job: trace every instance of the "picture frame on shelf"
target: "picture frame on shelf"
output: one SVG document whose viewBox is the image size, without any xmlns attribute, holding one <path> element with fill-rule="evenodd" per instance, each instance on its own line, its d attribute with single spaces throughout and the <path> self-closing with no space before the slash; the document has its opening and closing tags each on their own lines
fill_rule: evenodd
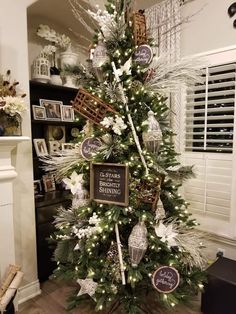
<svg viewBox="0 0 236 314">
<path fill-rule="evenodd" d="M 46 118 L 47 120 L 58 121 L 62 120 L 61 108 L 64 102 L 56 100 L 40 99 L 39 102 L 40 102 L 40 106 L 44 107 L 45 109 L 46 114 Z"/>
<path fill-rule="evenodd" d="M 39 138 L 41 139 L 33 139 L 34 146 L 36 153 L 37 156 L 43 156 L 48 155 L 48 152 L 45 140 L 44 138 Z"/>
<path fill-rule="evenodd" d="M 61 147 L 63 151 L 68 150 L 74 149 L 75 147 L 75 143 L 63 143 L 62 142 Z"/>
<path fill-rule="evenodd" d="M 64 121 L 73 122 L 74 120 L 74 111 L 72 106 L 66 105 L 62 105 L 61 107 L 62 121 Z"/>
<path fill-rule="evenodd" d="M 47 175 L 43 175 L 42 178 L 45 192 L 50 192 L 55 190 L 56 188 L 55 179 L 53 174 L 45 174 Z"/>
<path fill-rule="evenodd" d="M 41 180 L 34 180 L 34 194 L 35 196 L 40 194 L 41 192 L 42 194 L 42 187 Z"/>
<path fill-rule="evenodd" d="M 45 107 L 41 106 L 33 105 L 32 108 L 33 116 L 34 120 L 46 120 L 46 112 Z"/>
</svg>

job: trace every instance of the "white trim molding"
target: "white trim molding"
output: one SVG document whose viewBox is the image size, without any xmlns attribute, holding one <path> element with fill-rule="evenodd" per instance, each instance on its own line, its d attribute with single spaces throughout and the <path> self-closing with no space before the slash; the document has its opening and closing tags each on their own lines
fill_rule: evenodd
<svg viewBox="0 0 236 314">
<path fill-rule="evenodd" d="M 18 175 L 13 165 L 12 154 L 12 150 L 16 148 L 18 144 L 24 141 L 28 141 L 31 139 L 28 137 L 18 136 L 14 137 L 8 136 L 10 137 L 0 137 L 0 282 L 9 264 L 16 263 L 15 248 L 15 231 L 14 222 L 13 199 L 13 179 Z"/>
<path fill-rule="evenodd" d="M 19 305 L 41 294 L 40 284 L 38 280 L 33 282 L 32 282 L 24 286 L 19 288 L 18 291 L 18 303 Z"/>
</svg>

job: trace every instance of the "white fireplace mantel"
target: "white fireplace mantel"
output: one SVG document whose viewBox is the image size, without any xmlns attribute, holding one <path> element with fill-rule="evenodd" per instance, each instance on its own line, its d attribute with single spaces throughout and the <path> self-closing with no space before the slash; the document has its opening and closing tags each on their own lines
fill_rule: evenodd
<svg viewBox="0 0 236 314">
<path fill-rule="evenodd" d="M 6 180 L 10 180 L 14 179 L 17 175 L 15 169 L 12 165 L 11 153 L 13 149 L 17 147 L 18 144 L 24 141 L 29 141 L 30 139 L 29 137 L 23 136 L 4 136 L 0 137 L 0 181 Z"/>
<path fill-rule="evenodd" d="M 19 143 L 30 140 L 30 138 L 25 136 L 9 136 L 5 137 L 0 135 L 0 282 L 9 264 L 12 264 L 16 263 L 15 256 L 15 241 L 14 222 L 13 199 L 13 181 L 17 174 L 15 167 L 13 166 L 12 151 L 16 148 Z M 17 155 L 17 149 L 16 152 Z"/>
</svg>

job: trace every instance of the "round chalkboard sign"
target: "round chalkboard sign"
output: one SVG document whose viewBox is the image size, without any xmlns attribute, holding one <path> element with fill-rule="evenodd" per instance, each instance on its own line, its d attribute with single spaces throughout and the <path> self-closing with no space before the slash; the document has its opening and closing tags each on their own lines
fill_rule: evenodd
<svg viewBox="0 0 236 314">
<path fill-rule="evenodd" d="M 174 291 L 178 286 L 180 281 L 180 277 L 178 272 L 175 268 L 167 266 L 162 266 L 155 271 L 152 277 L 152 283 L 155 289 L 162 293 L 170 293 Z"/>
<path fill-rule="evenodd" d="M 133 57 L 134 61 L 142 65 L 149 64 L 152 60 L 153 56 L 153 52 L 151 47 L 149 45 L 143 44 L 144 45 L 140 45 L 136 50 Z"/>
<path fill-rule="evenodd" d="M 87 137 L 81 144 L 81 153 L 84 159 L 90 160 L 92 158 L 92 154 L 96 152 L 102 144 L 100 140 L 96 138 L 92 137 Z"/>
</svg>

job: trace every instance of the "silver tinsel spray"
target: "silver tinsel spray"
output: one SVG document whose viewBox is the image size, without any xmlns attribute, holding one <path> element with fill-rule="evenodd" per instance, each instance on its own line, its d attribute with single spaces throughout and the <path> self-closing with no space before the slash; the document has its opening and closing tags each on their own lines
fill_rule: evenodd
<svg viewBox="0 0 236 314">
<path fill-rule="evenodd" d="M 147 233 L 147 229 L 144 222 L 140 222 L 134 226 L 128 240 L 129 252 L 129 254 L 131 259 L 131 263 L 133 267 L 137 267 L 144 255 L 146 251 L 148 246 Z"/>
<path fill-rule="evenodd" d="M 154 153 L 158 153 L 162 139 L 162 132 L 158 122 L 155 117 L 153 111 L 149 111 L 148 114 L 148 119 L 143 122 L 143 125 L 147 125 L 147 130 L 143 132 L 143 134 L 142 135 L 144 144 L 148 151 Z"/>
</svg>

